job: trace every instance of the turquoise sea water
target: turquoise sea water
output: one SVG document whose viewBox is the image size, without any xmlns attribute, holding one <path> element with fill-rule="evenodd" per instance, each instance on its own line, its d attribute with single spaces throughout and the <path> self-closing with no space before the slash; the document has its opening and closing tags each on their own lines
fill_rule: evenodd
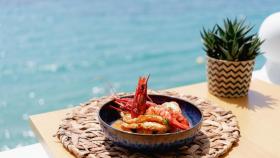
<svg viewBox="0 0 280 158">
<path fill-rule="evenodd" d="M 175 0 L 171 1 L 163 0 L 144 0 L 140 1 L 126 0 L 62 0 L 58 1 L 52 0 L 20 0 L 6 1 L 0 0 L 0 151 L 10 148 L 35 143 L 36 140 L 28 124 L 28 115 L 40 113 L 77 105 L 91 98 L 110 94 L 113 88 L 117 91 L 133 91 L 137 81 L 137 77 L 144 74 L 151 74 L 150 83 L 150 88 L 161 89 L 205 81 L 205 66 L 203 62 L 204 55 L 199 32 L 203 26 L 210 27 L 216 22 L 220 22 L 225 17 L 247 17 L 248 22 L 256 26 L 256 32 L 265 17 L 280 9 L 280 2 L 276 0 L 259 1 L 255 0 L 250 1 L 236 0 L 232 1 L 220 0 L 211 1 L 207 0 Z M 264 57 L 258 57 L 256 68 L 260 68 L 264 62 Z"/>
</svg>

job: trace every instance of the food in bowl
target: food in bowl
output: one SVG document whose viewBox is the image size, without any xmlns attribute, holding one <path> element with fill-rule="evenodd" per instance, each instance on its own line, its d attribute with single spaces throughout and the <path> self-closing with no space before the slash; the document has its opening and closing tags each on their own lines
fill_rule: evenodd
<svg viewBox="0 0 280 158">
<path fill-rule="evenodd" d="M 169 96 L 167 93 L 157 94 L 151 94 L 147 95 L 147 87 L 148 77 L 140 77 L 135 94 L 116 97 L 103 103 L 98 112 L 98 117 L 100 125 L 105 136 L 115 144 L 124 147 L 128 149 L 147 152 L 160 151 L 165 151 L 178 148 L 191 142 L 200 129 L 202 123 L 203 117 L 200 109 L 193 104 L 184 99 L 173 96 Z"/>
<path fill-rule="evenodd" d="M 179 105 L 175 101 L 165 102 L 162 104 L 156 104 L 147 94 L 147 85 L 149 77 L 140 77 L 138 83 L 135 94 L 133 98 L 115 98 L 114 101 L 117 106 L 109 106 L 112 108 L 120 112 L 121 118 L 115 121 L 112 125 L 114 128 L 125 131 L 130 132 L 144 134 L 157 134 L 177 132 L 182 130 L 186 130 L 190 128 L 190 124 L 187 118 L 183 115 Z"/>
</svg>

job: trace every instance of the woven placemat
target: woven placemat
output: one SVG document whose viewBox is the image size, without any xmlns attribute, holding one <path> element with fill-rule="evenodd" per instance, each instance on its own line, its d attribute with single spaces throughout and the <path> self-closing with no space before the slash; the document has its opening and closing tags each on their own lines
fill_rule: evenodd
<svg viewBox="0 0 280 158">
<path fill-rule="evenodd" d="M 235 142 L 239 141 L 240 133 L 236 117 L 231 112 L 215 106 L 208 102 L 196 97 L 188 95 L 184 95 L 173 92 L 161 92 L 149 91 L 149 94 L 161 94 L 178 97 L 186 100 L 194 104 L 200 108 L 203 113 L 204 120 L 200 131 L 197 135 L 192 143 L 186 146 L 184 146 L 175 151 L 171 151 L 166 153 L 154 153 L 151 155 L 147 155 L 144 153 L 136 153 L 115 145 L 109 140 L 105 138 L 98 121 L 97 114 L 98 107 L 110 99 L 113 99 L 110 97 L 106 97 L 90 100 L 89 102 L 82 104 L 73 110 L 72 113 L 67 114 L 66 118 L 62 120 L 56 135 L 65 148 L 77 157 L 80 158 L 99 158 L 120 157 L 127 158 L 158 157 L 162 158 L 167 157 L 179 157 L 194 158 L 199 157 L 212 158 L 221 156 L 229 150 Z M 120 95 L 128 95 L 123 93 Z"/>
</svg>

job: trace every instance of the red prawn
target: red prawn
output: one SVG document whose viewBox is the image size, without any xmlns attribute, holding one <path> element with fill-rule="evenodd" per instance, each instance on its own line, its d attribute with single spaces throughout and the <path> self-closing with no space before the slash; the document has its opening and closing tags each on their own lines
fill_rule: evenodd
<svg viewBox="0 0 280 158">
<path fill-rule="evenodd" d="M 153 102 L 151 98 L 148 96 L 147 92 L 147 88 L 149 76 L 147 77 L 140 77 L 138 81 L 137 87 L 133 98 L 120 98 L 116 97 L 114 102 L 121 106 L 119 108 L 115 107 L 112 106 L 112 108 L 118 111 L 121 111 L 130 113 L 132 118 L 136 118 L 140 115 L 144 115 L 149 107 L 153 106 L 157 106 L 157 104 Z M 170 126 L 171 126 L 176 129 L 182 129 L 184 130 L 189 128 L 189 124 L 186 118 L 181 114 L 175 113 L 171 111 L 165 111 L 164 113 L 162 112 L 155 112 L 159 115 L 168 120 Z"/>
</svg>

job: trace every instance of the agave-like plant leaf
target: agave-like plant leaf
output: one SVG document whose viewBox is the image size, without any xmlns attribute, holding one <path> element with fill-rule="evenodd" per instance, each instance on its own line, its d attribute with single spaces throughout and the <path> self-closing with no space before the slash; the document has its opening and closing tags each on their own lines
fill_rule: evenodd
<svg viewBox="0 0 280 158">
<path fill-rule="evenodd" d="M 212 29 L 208 29 L 203 28 L 199 35 L 201 35 L 204 47 L 203 49 L 205 50 L 208 56 L 219 59 L 223 60 L 238 61 L 251 60 L 256 58 L 260 53 L 260 47 L 263 42 L 258 38 L 256 33 L 250 34 L 254 26 L 250 26 L 245 23 L 245 19 L 239 21 L 236 17 L 234 20 L 227 18 L 223 20 L 223 25 L 216 24 Z"/>
</svg>

